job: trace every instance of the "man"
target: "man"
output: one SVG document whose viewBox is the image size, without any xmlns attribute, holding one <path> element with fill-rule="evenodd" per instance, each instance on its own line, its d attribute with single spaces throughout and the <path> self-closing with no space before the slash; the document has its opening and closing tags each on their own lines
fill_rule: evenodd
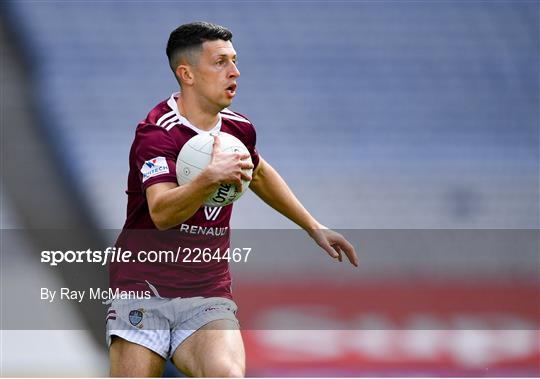
<svg viewBox="0 0 540 379">
<path fill-rule="evenodd" d="M 213 248 L 227 248 L 228 233 L 219 237 L 204 235 L 206 230 L 228 230 L 232 206 L 210 209 L 202 204 L 223 182 L 241 188 L 243 180 L 251 180 L 250 188 L 263 200 L 305 230 L 332 258 L 341 261 L 343 252 L 354 266 L 359 264 L 354 248 L 339 234 L 329 230 L 315 220 L 297 200 L 281 177 L 258 153 L 255 147 L 256 135 L 254 127 L 246 117 L 228 109 L 236 93 L 239 75 L 236 53 L 231 42 L 232 33 L 224 27 L 203 22 L 181 25 L 171 33 L 167 47 L 169 62 L 181 89 L 167 100 L 157 105 L 138 126 L 130 154 L 130 170 L 128 182 L 128 209 L 126 222 L 116 245 L 135 252 L 141 245 L 175 250 L 179 240 L 186 246 L 194 247 L 202 243 Z M 112 263 L 110 270 L 111 288 L 129 291 L 151 291 L 154 296 L 146 300 L 130 299 L 113 301 L 107 316 L 107 338 L 110 344 L 111 376 L 161 376 L 167 357 L 186 375 L 202 377 L 243 377 L 245 369 L 245 354 L 241 335 L 235 315 L 237 305 L 232 301 L 228 261 L 195 264 L 182 262 L 134 263 Z M 249 154 L 227 153 L 221 151 L 219 137 L 214 137 L 213 152 L 210 164 L 190 183 L 178 187 L 175 172 L 176 157 L 183 145 L 197 133 L 226 132 L 238 137 L 249 149 Z M 141 238 L 133 229 L 151 231 Z M 249 169 L 253 169 L 252 177 L 248 176 Z"/>
</svg>

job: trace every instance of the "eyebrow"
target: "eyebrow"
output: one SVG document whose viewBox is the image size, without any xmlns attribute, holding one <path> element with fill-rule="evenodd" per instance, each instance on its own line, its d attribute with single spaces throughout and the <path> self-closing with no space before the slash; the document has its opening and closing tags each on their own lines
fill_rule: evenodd
<svg viewBox="0 0 540 379">
<path fill-rule="evenodd" d="M 220 54 L 216 57 L 221 57 L 219 58 L 223 57 L 227 58 L 231 55 L 225 54 Z M 233 59 L 237 59 L 237 55 L 235 53 L 232 57 Z"/>
</svg>

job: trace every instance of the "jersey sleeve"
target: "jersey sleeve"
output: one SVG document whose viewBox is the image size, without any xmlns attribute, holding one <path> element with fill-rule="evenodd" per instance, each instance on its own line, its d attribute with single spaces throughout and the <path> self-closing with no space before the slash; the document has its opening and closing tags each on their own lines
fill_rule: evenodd
<svg viewBox="0 0 540 379">
<path fill-rule="evenodd" d="M 244 129 L 245 138 L 243 142 L 246 146 L 251 156 L 252 162 L 254 166 L 254 170 L 258 165 L 260 159 L 258 151 L 256 145 L 257 136 L 256 135 L 256 130 L 252 122 L 245 116 L 239 113 L 235 112 L 242 117 L 249 121 L 249 126 Z"/>
<path fill-rule="evenodd" d="M 254 127 L 252 125 L 251 131 L 251 135 L 250 142 L 246 146 L 249 150 L 254 167 L 254 169 L 258 166 L 260 158 L 259 159 L 259 154 L 256 145 L 256 131 Z"/>
<path fill-rule="evenodd" d="M 179 150 L 175 142 L 166 129 L 153 125 L 146 125 L 137 131 L 135 139 L 135 146 L 133 160 L 138 172 L 141 188 L 143 192 L 151 185 L 164 182 L 172 182 L 177 184 L 176 171 L 176 161 Z"/>
</svg>

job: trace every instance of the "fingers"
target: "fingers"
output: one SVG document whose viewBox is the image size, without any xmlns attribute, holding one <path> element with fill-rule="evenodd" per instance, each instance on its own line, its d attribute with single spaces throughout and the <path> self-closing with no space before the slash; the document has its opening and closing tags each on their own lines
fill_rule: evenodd
<svg viewBox="0 0 540 379">
<path fill-rule="evenodd" d="M 339 259 L 339 255 L 337 251 L 327 242 L 325 241 L 320 244 L 320 245 L 332 258 Z"/>
<path fill-rule="evenodd" d="M 354 248 L 344 237 L 341 237 L 339 241 L 335 244 L 338 244 L 340 250 L 342 250 L 345 254 L 350 262 L 352 264 L 356 267 L 358 267 L 359 263 L 358 257 Z"/>
<path fill-rule="evenodd" d="M 242 181 L 252 181 L 252 172 L 249 170 L 253 170 L 254 166 L 250 159 L 250 154 L 246 153 L 223 151 L 221 149 L 221 143 L 219 137 L 215 134 L 213 143 L 212 162 L 216 167 L 220 175 L 219 181 L 222 183 L 230 184 L 235 186 L 238 192 L 243 192 L 243 186 Z"/>
<path fill-rule="evenodd" d="M 252 176 L 247 173 L 248 172 L 242 171 L 241 172 L 240 176 L 241 180 L 250 181 L 252 180 Z"/>
<path fill-rule="evenodd" d="M 316 240 L 319 240 L 319 245 L 333 258 L 340 262 L 344 261 L 343 260 L 343 252 L 353 266 L 358 267 L 359 261 L 355 250 L 353 246 L 341 235 L 330 230 L 324 232 L 324 236 L 320 241 L 317 237 Z"/>
<path fill-rule="evenodd" d="M 254 168 L 254 164 L 249 161 L 243 160 L 241 160 L 239 164 L 241 169 L 245 170 L 249 170 Z"/>
<path fill-rule="evenodd" d="M 238 163 L 240 170 L 241 168 L 240 174 L 240 178 L 241 180 L 250 181 L 252 180 L 252 176 L 246 171 L 251 170 L 254 168 L 253 162 L 246 160 L 250 158 L 250 154 L 238 154 L 238 158 L 240 159 Z"/>
<path fill-rule="evenodd" d="M 340 262 L 344 261 L 343 260 L 342 254 L 342 250 L 340 249 L 339 245 L 335 244 L 336 245 L 331 245 L 334 250 L 335 250 L 338 255 L 337 260 Z"/>
<path fill-rule="evenodd" d="M 237 180 L 236 180 L 232 183 L 235 185 L 237 192 L 241 193 L 243 190 L 243 184 L 241 180 L 239 179 Z"/>
<path fill-rule="evenodd" d="M 219 152 L 221 152 L 221 143 L 219 138 L 218 135 L 214 135 L 214 139 L 213 146 L 212 155 L 214 155 Z"/>
</svg>

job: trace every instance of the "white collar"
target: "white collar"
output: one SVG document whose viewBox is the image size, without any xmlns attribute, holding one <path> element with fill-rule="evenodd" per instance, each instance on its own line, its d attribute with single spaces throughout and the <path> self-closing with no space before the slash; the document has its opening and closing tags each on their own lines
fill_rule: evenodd
<svg viewBox="0 0 540 379">
<path fill-rule="evenodd" d="M 221 114 L 218 114 L 219 119 L 215 126 L 210 130 L 206 131 L 199 128 L 192 124 L 184 117 L 180 114 L 176 100 L 176 99 L 180 94 L 180 92 L 174 92 L 171 96 L 167 102 L 168 106 L 175 112 L 176 117 L 178 117 L 180 123 L 193 130 L 198 134 L 203 133 L 208 133 L 220 131 L 222 122 Z"/>
</svg>

